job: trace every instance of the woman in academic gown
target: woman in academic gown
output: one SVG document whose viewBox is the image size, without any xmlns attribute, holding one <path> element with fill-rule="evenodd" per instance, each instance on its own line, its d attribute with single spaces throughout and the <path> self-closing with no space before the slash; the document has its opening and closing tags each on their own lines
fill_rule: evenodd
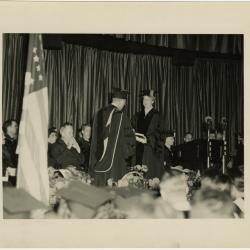
<svg viewBox="0 0 250 250">
<path fill-rule="evenodd" d="M 157 148 L 159 144 L 161 127 L 161 121 L 159 112 L 152 106 L 155 102 L 155 92 L 152 90 L 143 91 L 143 107 L 142 111 L 136 113 L 132 120 L 132 125 L 135 131 L 136 135 L 136 164 L 142 165 L 146 165 L 148 168 L 147 178 L 152 178 L 156 177 L 161 178 L 163 171 L 162 163 L 158 154 Z"/>
</svg>

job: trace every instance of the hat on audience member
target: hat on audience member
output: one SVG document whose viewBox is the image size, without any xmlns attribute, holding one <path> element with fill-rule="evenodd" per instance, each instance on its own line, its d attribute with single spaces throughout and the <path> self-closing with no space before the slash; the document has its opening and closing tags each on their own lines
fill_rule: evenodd
<svg viewBox="0 0 250 250">
<path fill-rule="evenodd" d="M 36 199 L 24 190 L 11 187 L 5 187 L 7 188 L 3 188 L 3 205 L 4 219 L 26 219 L 30 218 L 30 212 L 35 210 L 42 209 L 46 209 L 46 205 Z"/>
<path fill-rule="evenodd" d="M 60 197 L 67 201 L 68 205 L 72 212 L 74 214 L 79 218 L 92 218 L 96 214 L 97 208 L 112 200 L 114 198 L 113 197 L 110 193 L 103 189 L 93 186 L 85 184 L 79 181 L 72 181 L 69 185 L 68 187 L 60 189 L 57 193 Z"/>
</svg>

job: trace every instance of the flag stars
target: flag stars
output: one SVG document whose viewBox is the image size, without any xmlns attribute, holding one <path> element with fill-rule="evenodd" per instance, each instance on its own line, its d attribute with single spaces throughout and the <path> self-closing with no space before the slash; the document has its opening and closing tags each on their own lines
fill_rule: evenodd
<svg viewBox="0 0 250 250">
<path fill-rule="evenodd" d="M 37 54 L 35 53 L 37 53 L 37 48 L 35 46 L 33 49 L 33 53 Z"/>
<path fill-rule="evenodd" d="M 39 62 L 39 57 L 36 55 L 37 56 L 33 57 L 34 62 Z"/>
<path fill-rule="evenodd" d="M 39 74 L 38 78 L 41 82 L 43 80 L 43 76 L 40 74 Z"/>
</svg>

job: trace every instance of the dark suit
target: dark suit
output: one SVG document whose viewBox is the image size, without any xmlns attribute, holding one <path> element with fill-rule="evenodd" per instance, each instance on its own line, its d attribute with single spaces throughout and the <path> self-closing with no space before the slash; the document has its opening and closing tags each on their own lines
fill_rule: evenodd
<svg viewBox="0 0 250 250">
<path fill-rule="evenodd" d="M 48 166 L 51 166 L 55 168 L 59 167 L 57 165 L 57 161 L 52 157 L 52 153 L 51 153 L 53 145 L 54 144 L 48 143 Z"/>
<path fill-rule="evenodd" d="M 85 140 L 84 138 L 79 138 L 77 141 L 81 149 L 81 151 L 84 155 L 85 160 L 84 167 L 86 172 L 88 171 L 89 163 L 90 147 L 90 142 Z"/>
<path fill-rule="evenodd" d="M 11 167 L 16 168 L 17 166 L 18 155 L 16 153 L 17 144 L 17 140 L 12 138 L 8 135 L 5 135 L 5 150 L 7 150 L 9 154 L 11 163 Z"/>
<path fill-rule="evenodd" d="M 64 141 L 60 138 L 53 144 L 52 143 L 51 152 L 51 156 L 54 160 L 57 167 L 58 166 L 60 168 L 65 168 L 70 165 L 72 165 L 76 167 L 82 168 L 84 163 L 84 157 L 81 151 L 79 154 L 76 149 L 72 147 L 70 148 L 72 149 L 68 149 L 67 146 Z"/>
<path fill-rule="evenodd" d="M 173 153 L 170 149 L 165 146 L 164 147 L 164 166 L 165 170 L 169 170 L 171 166 L 172 167 L 175 166 L 174 161 Z"/>
<path fill-rule="evenodd" d="M 7 167 L 16 168 L 17 168 L 18 160 L 18 156 L 16 153 L 17 144 L 17 140 L 12 138 L 8 135 L 5 135 L 5 143 L 6 144 L 2 145 L 2 158 L 3 174 L 7 173 L 6 172 Z M 16 186 L 16 176 L 9 176 L 9 182 L 14 186 Z"/>
</svg>

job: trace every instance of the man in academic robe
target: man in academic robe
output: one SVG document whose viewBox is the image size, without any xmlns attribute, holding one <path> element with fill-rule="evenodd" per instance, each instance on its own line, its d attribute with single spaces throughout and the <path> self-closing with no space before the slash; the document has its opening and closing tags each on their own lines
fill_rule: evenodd
<svg viewBox="0 0 250 250">
<path fill-rule="evenodd" d="M 124 176 L 129 170 L 131 162 L 129 162 L 135 153 L 135 136 L 130 121 L 124 113 L 124 109 L 128 92 L 120 89 L 115 89 L 112 96 L 112 103 L 106 107 L 103 108 L 97 112 L 94 118 L 93 129 L 90 152 L 90 173 L 93 177 L 97 186 L 102 186 L 107 185 L 107 180 L 111 179 L 116 182 Z"/>
</svg>

